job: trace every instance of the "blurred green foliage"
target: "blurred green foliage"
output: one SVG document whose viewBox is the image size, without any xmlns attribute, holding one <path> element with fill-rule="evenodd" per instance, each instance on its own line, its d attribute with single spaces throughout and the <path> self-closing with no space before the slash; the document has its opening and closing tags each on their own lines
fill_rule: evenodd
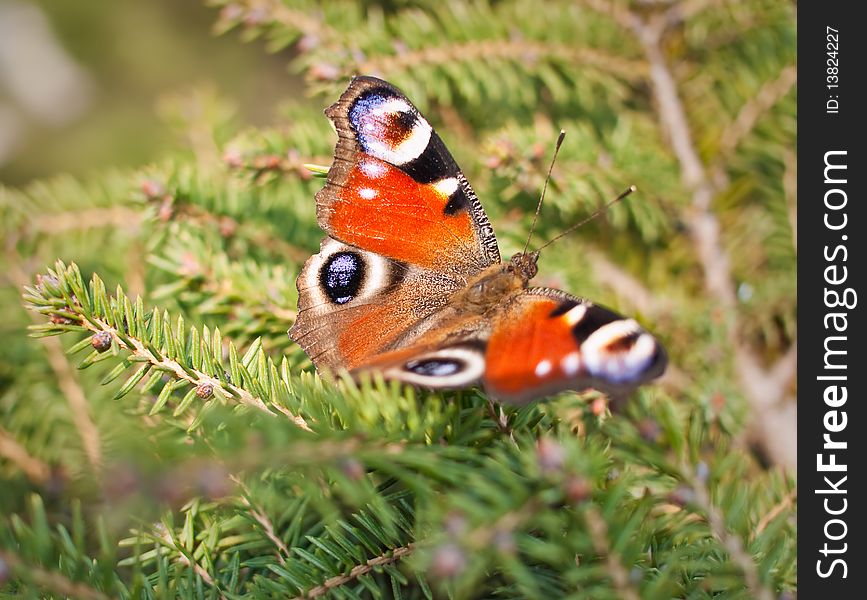
<svg viewBox="0 0 867 600">
<path fill-rule="evenodd" d="M 51 0 L 10 0 L 9 9 L 26 7 L 43 17 L 51 37 L 38 43 L 56 42 L 68 61 L 79 69 L 73 76 L 84 89 L 86 100 L 81 111 L 58 123 L 42 119 L 13 100 L 0 82 L 0 104 L 7 98 L 23 128 L 10 157 L 0 163 L 0 181 L 15 185 L 58 172 L 90 174 L 103 167 L 136 166 L 165 156 L 179 144 L 176 134 L 160 113 L 159 102 L 164 95 L 188 90 L 195 86 L 211 87 L 234 103 L 240 123 L 265 124 L 274 120 L 277 102 L 301 93 L 302 81 L 286 72 L 287 51 L 278 55 L 263 52 L 260 44 L 240 45 L 233 38 L 212 36 L 213 12 L 197 0 L 116 0 L 111 2 Z M 40 67 L 26 53 L 14 58 L 21 71 Z M 60 108 L 69 100 L 61 95 L 49 101 Z M 46 71 L 41 77 L 65 75 Z"/>
</svg>

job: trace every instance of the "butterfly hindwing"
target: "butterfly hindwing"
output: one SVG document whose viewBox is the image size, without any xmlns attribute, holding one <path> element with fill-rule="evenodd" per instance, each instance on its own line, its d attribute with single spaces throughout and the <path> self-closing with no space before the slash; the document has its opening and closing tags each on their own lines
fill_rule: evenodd
<svg viewBox="0 0 867 600">
<path fill-rule="evenodd" d="M 666 356 L 660 344 L 634 321 L 598 305 L 550 288 L 530 288 L 513 296 L 492 315 L 480 322 L 470 321 L 447 323 L 419 339 L 416 346 L 383 354 L 360 366 L 355 374 L 368 370 L 381 372 L 386 378 L 433 389 L 450 389 L 482 383 L 486 392 L 502 402 L 519 403 L 565 390 L 579 391 L 594 388 L 620 395 L 660 375 L 665 368 Z"/>
<path fill-rule="evenodd" d="M 320 251 L 307 260 L 297 280 L 299 296 L 298 314 L 295 323 L 289 332 L 290 337 L 300 345 L 318 368 L 335 372 L 354 368 L 399 342 L 402 337 L 410 336 L 424 324 L 429 316 L 443 309 L 450 294 L 459 287 L 459 283 L 438 273 L 425 270 L 327 237 L 322 240 Z"/>
<path fill-rule="evenodd" d="M 575 390 L 594 388 L 620 393 L 628 391 L 660 375 L 664 370 L 667 359 L 662 346 L 635 321 L 593 303 L 550 288 L 530 288 L 514 297 L 493 319 L 491 332 L 486 349 L 485 390 L 502 401 L 520 402 L 566 389 Z"/>
<path fill-rule="evenodd" d="M 384 81 L 369 77 L 356 77 L 337 102 L 326 110 L 326 115 L 333 121 L 339 137 L 327 184 L 316 196 L 319 225 L 331 236 L 345 243 L 398 260 L 462 278 L 479 272 L 500 259 L 493 230 L 478 199 L 440 138 L 421 114 L 398 89 Z"/>
</svg>

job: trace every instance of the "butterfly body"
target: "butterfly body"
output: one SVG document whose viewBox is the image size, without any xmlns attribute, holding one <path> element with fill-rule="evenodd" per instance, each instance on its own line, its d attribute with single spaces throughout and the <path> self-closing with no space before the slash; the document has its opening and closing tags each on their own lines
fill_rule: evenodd
<svg viewBox="0 0 867 600">
<path fill-rule="evenodd" d="M 637 322 L 559 290 L 529 286 L 537 271 L 538 252 L 519 252 L 503 264 L 492 228 L 477 197 L 438 135 L 403 94 L 385 81 L 359 76 L 326 114 L 336 126 L 339 138 L 326 186 L 316 195 L 318 223 L 327 234 L 318 253 L 307 260 L 298 279 L 299 313 L 289 336 L 301 345 L 318 369 L 335 373 L 346 370 L 356 377 L 372 371 L 409 384 L 431 388 L 459 388 L 482 382 L 487 392 L 504 401 L 523 402 L 565 389 L 599 388 L 618 394 L 661 374 L 666 362 L 663 349 Z"/>
</svg>

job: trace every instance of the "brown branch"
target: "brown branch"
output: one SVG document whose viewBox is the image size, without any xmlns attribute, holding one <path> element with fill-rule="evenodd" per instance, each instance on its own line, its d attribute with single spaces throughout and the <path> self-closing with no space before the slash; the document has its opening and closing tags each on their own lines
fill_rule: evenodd
<svg viewBox="0 0 867 600">
<path fill-rule="evenodd" d="M 492 525 L 477 528 L 465 533 L 462 537 L 472 548 L 480 550 L 494 542 L 496 536 L 504 532 L 510 532 L 519 526 L 529 518 L 537 514 L 540 507 L 539 501 L 535 498 L 531 498 L 521 509 L 505 513 L 498 518 Z M 355 566 L 348 575 L 337 576 L 329 579 L 321 585 L 313 588 L 299 596 L 295 600 L 314 598 L 325 594 L 335 587 L 346 584 L 368 573 L 376 567 L 393 563 L 411 554 L 416 549 L 416 544 L 409 542 L 406 546 L 400 547 L 387 554 L 368 560 L 365 564 Z"/>
<path fill-rule="evenodd" d="M 59 386 L 70 406 L 72 418 L 82 440 L 88 460 L 93 470 L 98 473 L 102 466 L 102 452 L 99 432 L 91 416 L 91 409 L 83 390 L 79 384 L 75 372 L 66 358 L 63 348 L 58 338 L 52 337 L 46 337 L 41 340 L 47 351 L 47 356 L 52 369 L 56 374 Z"/>
<path fill-rule="evenodd" d="M 26 226 L 28 233 L 57 234 L 88 229 L 108 227 L 134 230 L 139 227 L 142 216 L 140 212 L 121 206 L 111 206 L 75 211 L 52 213 L 42 212 L 28 220 Z"/>
<path fill-rule="evenodd" d="M 301 11 L 293 10 L 279 0 L 233 0 L 233 5 L 239 7 L 245 23 L 251 26 L 259 25 L 269 20 L 273 24 L 279 24 L 291 31 L 299 31 L 306 35 L 315 36 L 320 39 L 325 40 L 336 37 L 332 28 L 327 25 L 323 19 L 318 19 L 310 16 L 310 11 Z"/>
<path fill-rule="evenodd" d="M 618 597 L 627 600 L 640 600 L 640 594 L 631 583 L 629 579 L 629 573 L 618 555 L 611 549 L 608 538 L 609 534 L 607 525 L 603 517 L 595 506 L 588 506 L 584 513 L 594 548 L 597 554 L 605 557 L 607 570 Z"/>
<path fill-rule="evenodd" d="M 792 236 L 792 244 L 797 253 L 797 155 L 793 150 L 788 150 L 784 153 L 783 158 L 785 169 L 782 181 L 786 202 L 790 228 Z"/>
<path fill-rule="evenodd" d="M 780 514 L 786 509 L 791 507 L 794 502 L 797 498 L 797 489 L 793 489 L 778 503 L 766 514 L 762 517 L 756 526 L 755 531 L 755 536 L 760 535 L 765 528 Z"/>
<path fill-rule="evenodd" d="M 665 17 L 666 27 L 668 27 L 684 21 L 706 10 L 722 6 L 731 2 L 731 0 L 682 0 L 673 4 L 666 12 Z"/>
<path fill-rule="evenodd" d="M 388 553 L 369 560 L 364 564 L 353 567 L 348 574 L 336 576 L 327 580 L 321 585 L 310 589 L 300 596 L 296 597 L 296 600 L 306 599 L 319 597 L 324 595 L 334 588 L 341 586 L 369 573 L 378 567 L 394 563 L 410 555 L 416 547 L 411 543 L 403 547 L 399 547 Z"/>
<path fill-rule="evenodd" d="M 734 563 L 740 568 L 751 596 L 759 600 L 774 600 L 775 596 L 772 590 L 762 583 L 757 567 L 751 555 L 745 547 L 744 540 L 736 534 L 727 529 L 723 515 L 711 500 L 710 495 L 706 486 L 688 465 L 683 465 L 681 469 L 683 478 L 687 484 L 694 492 L 694 502 L 704 513 L 712 533 L 726 550 Z"/>
<path fill-rule="evenodd" d="M 110 597 L 92 587 L 82 583 L 73 581 L 56 572 L 48 571 L 36 565 L 26 564 L 17 556 L 7 551 L 0 549 L 0 563 L 4 563 L 12 572 L 16 576 L 31 582 L 41 592 L 52 592 L 64 597 L 79 598 L 85 600 L 106 600 Z"/>
<path fill-rule="evenodd" d="M 28 222 L 28 226 L 31 232 L 38 233 L 56 234 L 87 229 L 110 227 L 134 230 L 138 228 L 142 219 L 142 215 L 140 211 L 121 206 L 110 206 L 83 210 L 54 213 L 41 213 Z"/>
<path fill-rule="evenodd" d="M 185 566 L 191 566 L 197 575 L 210 587 L 215 589 L 222 600 L 226 600 L 226 596 L 219 589 L 212 576 L 200 565 L 196 562 L 189 559 L 182 549 L 177 546 L 166 528 L 160 532 L 156 530 L 156 537 L 166 545 L 170 549 L 178 553 L 178 561 Z"/>
<path fill-rule="evenodd" d="M 508 420 L 501 405 L 497 404 L 488 396 L 487 403 L 489 414 L 500 432 L 508 437 L 513 444 L 517 445 L 512 427 L 508 424 Z"/>
<path fill-rule="evenodd" d="M 130 345 L 120 338 L 116 329 L 103 320 L 93 317 L 95 324 L 86 319 L 82 319 L 81 325 L 94 332 L 103 331 L 109 333 L 116 344 L 132 353 L 136 356 L 144 359 L 155 368 L 172 373 L 178 379 L 185 380 L 197 387 L 203 385 L 212 385 L 214 390 L 220 390 L 226 398 L 236 398 L 240 403 L 251 407 L 273 416 L 274 414 L 262 399 L 231 383 L 223 383 L 220 379 L 194 369 L 186 369 L 178 362 L 164 357 L 160 360 L 152 354 L 140 340 L 129 337 Z M 281 406 L 280 411 L 288 417 L 296 426 L 307 431 L 312 431 L 304 418 L 289 411 Z"/>
<path fill-rule="evenodd" d="M 46 463 L 34 457 L 10 435 L 7 431 L 0 427 L 0 455 L 15 464 L 25 475 L 32 482 L 38 485 L 42 485 L 50 478 L 51 472 L 50 466 Z"/>
<path fill-rule="evenodd" d="M 783 387 L 789 384 L 797 375 L 797 342 L 794 342 L 787 351 L 769 370 L 770 377 L 777 387 Z"/>
<path fill-rule="evenodd" d="M 308 249 L 301 248 L 284 239 L 276 236 L 265 228 L 252 223 L 239 223 L 230 217 L 213 213 L 201 206 L 190 203 L 178 203 L 175 213 L 170 216 L 172 221 L 192 224 L 219 230 L 227 226 L 233 229 L 235 235 L 249 240 L 260 248 L 265 248 L 276 256 L 288 258 L 294 262 L 302 263 L 308 258 L 310 253 Z"/>
<path fill-rule="evenodd" d="M 602 284 L 611 288 L 617 296 L 633 308 L 641 312 L 660 313 L 669 312 L 673 307 L 672 303 L 665 297 L 661 297 L 653 293 L 636 278 L 608 259 L 605 254 L 592 247 L 588 247 L 584 250 L 588 262 L 592 267 L 595 279 Z"/>
<path fill-rule="evenodd" d="M 785 386 L 767 374 L 755 352 L 739 338 L 739 326 L 738 303 L 728 255 L 721 238 L 721 228 L 712 206 L 712 200 L 719 189 L 709 175 L 695 147 L 685 109 L 679 95 L 676 83 L 662 51 L 662 37 L 666 22 L 658 17 L 645 21 L 635 17 L 632 28 L 641 42 L 650 66 L 650 82 L 661 126 L 680 165 L 683 183 L 692 195 L 691 205 L 684 218 L 703 272 L 706 293 L 717 301 L 726 314 L 729 341 L 734 353 L 735 368 L 744 393 L 757 414 L 754 420 L 757 433 L 765 449 L 775 463 L 794 469 L 796 457 L 789 438 L 780 439 L 766 424 L 773 421 L 775 430 L 795 431 L 790 412 L 771 415 L 768 407 L 774 406 L 785 396 Z M 779 86 L 773 86 L 764 99 L 751 105 L 757 108 L 765 105 L 770 97 L 775 97 L 788 81 L 788 73 Z M 735 131 L 741 131 L 754 120 L 755 108 L 751 108 Z M 730 139 L 736 142 L 738 135 L 733 134 Z M 786 423 L 781 426 L 780 419 L 785 419 Z M 782 446 L 771 441 L 784 442 Z"/>
<path fill-rule="evenodd" d="M 797 80 L 797 71 L 795 65 L 789 65 L 782 70 L 776 79 L 763 85 L 756 95 L 742 107 L 734 121 L 724 130 L 720 139 L 718 154 L 718 163 L 724 161 L 753 129 L 762 116 L 790 92 Z"/>
<path fill-rule="evenodd" d="M 233 474 L 230 478 L 234 483 L 240 487 L 244 494 L 240 499 L 250 510 L 253 517 L 261 526 L 266 536 L 277 548 L 276 556 L 281 565 L 285 565 L 287 559 L 290 555 L 290 551 L 281 538 L 276 535 L 275 528 L 271 520 L 260 507 L 254 505 L 250 499 L 252 495 L 246 484 L 238 477 Z"/>
</svg>

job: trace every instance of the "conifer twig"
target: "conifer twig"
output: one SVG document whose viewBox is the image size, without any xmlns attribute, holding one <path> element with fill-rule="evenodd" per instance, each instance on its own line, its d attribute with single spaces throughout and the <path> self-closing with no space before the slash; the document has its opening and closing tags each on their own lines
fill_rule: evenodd
<svg viewBox="0 0 867 600">
<path fill-rule="evenodd" d="M 0 455 L 13 463 L 26 475 L 29 480 L 35 484 L 40 485 L 44 484 L 50 477 L 51 469 L 48 464 L 34 457 L 4 429 L 0 426 Z"/>
<path fill-rule="evenodd" d="M 226 398 L 232 397 L 241 403 L 271 415 L 275 414 L 262 398 L 230 382 L 224 382 L 218 378 L 194 368 L 185 366 L 174 360 L 164 356 L 156 349 L 152 351 L 147 343 L 131 335 L 123 334 L 107 320 L 95 314 L 89 315 L 81 305 L 81 301 L 72 296 L 65 299 L 67 305 L 61 313 L 69 315 L 69 311 L 78 311 L 80 315 L 72 315 L 76 320 L 77 326 L 94 333 L 108 334 L 115 345 L 132 353 L 141 362 L 148 363 L 152 368 L 172 374 L 177 379 L 191 383 L 198 389 L 207 390 L 207 395 L 211 395 L 217 390 Z M 284 407 L 278 409 L 301 429 L 312 431 L 304 418 L 293 413 Z M 68 368 L 69 364 L 64 358 L 61 352 L 57 360 Z M 45 307 L 35 305 L 34 310 L 43 314 Z M 36 296 L 30 299 L 38 305 L 41 301 Z M 81 278 L 77 268 L 73 265 L 71 269 Z M 119 292 L 118 301 L 123 302 L 125 297 Z M 55 338 L 45 338 L 52 341 L 59 346 L 59 341 Z M 58 309 L 48 308 L 49 315 Z M 59 263 L 61 268 L 66 268 L 63 264 Z M 28 288 L 25 282 L 22 287 Z M 279 405 L 274 403 L 275 409 Z"/>
<path fill-rule="evenodd" d="M 797 155 L 794 151 L 790 150 L 784 153 L 783 158 L 784 166 L 785 170 L 782 179 L 787 208 L 792 239 L 793 247 L 796 253 L 798 247 L 797 232 Z"/>
<path fill-rule="evenodd" d="M 769 511 L 758 522 L 755 529 L 755 536 L 759 536 L 769 524 L 786 509 L 792 506 L 792 505 L 797 498 L 798 492 L 797 488 L 791 490 Z"/>
<path fill-rule="evenodd" d="M 690 18 L 710 8 L 726 4 L 729 0 L 682 0 L 673 3 L 671 7 L 666 11 L 665 16 L 666 26 L 671 26 Z"/>
<path fill-rule="evenodd" d="M 625 29 L 630 29 L 633 25 L 633 15 L 622 4 L 608 0 L 580 0 L 582 4 L 598 13 L 609 17 Z"/>
<path fill-rule="evenodd" d="M 508 436 L 512 443 L 516 443 L 513 430 L 509 424 L 504 410 L 501 405 L 498 405 L 488 396 L 487 401 L 488 410 L 491 417 L 500 432 Z"/>
<path fill-rule="evenodd" d="M 357 64 L 354 68 L 357 72 L 392 74 L 422 65 L 438 65 L 459 62 L 482 61 L 495 59 L 512 60 L 521 62 L 536 61 L 546 58 L 554 58 L 568 63 L 596 67 L 630 80 L 641 78 L 646 74 L 646 68 L 643 63 L 620 58 L 596 49 L 588 48 L 576 48 L 571 45 L 546 42 L 505 40 L 486 40 L 451 44 L 447 46 L 431 47 L 395 55 L 379 56 Z"/>
<path fill-rule="evenodd" d="M 212 588 L 218 593 L 221 600 L 226 600 L 226 596 L 221 591 L 208 571 L 195 561 L 191 561 L 183 550 L 177 545 L 167 529 L 163 529 L 161 532 L 157 532 L 159 539 L 168 547 L 178 553 L 178 560 L 183 566 L 192 567 L 195 572 L 208 586 Z"/>
<path fill-rule="evenodd" d="M 140 225 L 141 213 L 123 206 L 110 206 L 74 211 L 41 213 L 32 217 L 27 224 L 28 234 L 37 233 L 53 235 L 79 230 L 104 227 L 121 228 L 134 230 Z"/>
<path fill-rule="evenodd" d="M 49 362 L 57 377 L 57 383 L 70 405 L 71 417 L 81 437 L 85 452 L 91 467 L 97 475 L 102 468 L 102 451 L 99 431 L 91 416 L 91 409 L 85 393 L 79 384 L 72 367 L 66 357 L 59 339 L 55 338 L 43 338 L 43 343 L 46 348 Z"/>
<path fill-rule="evenodd" d="M 378 567 L 394 563 L 410 555 L 415 550 L 415 545 L 410 543 L 405 546 L 399 547 L 387 553 L 369 560 L 363 564 L 354 566 L 348 574 L 336 576 L 326 580 L 323 584 L 310 589 L 301 595 L 296 597 L 294 600 L 298 600 L 316 598 L 324 595 L 333 589 L 346 584 L 359 578 L 369 573 Z"/>
<path fill-rule="evenodd" d="M 251 25 L 260 25 L 266 22 L 277 23 L 290 30 L 300 31 L 306 35 L 311 35 L 324 40 L 328 40 L 335 37 L 333 30 L 321 19 L 314 18 L 307 12 L 292 9 L 279 0 L 233 0 L 232 4 L 240 9 L 245 21 Z"/>
<path fill-rule="evenodd" d="M 587 257 L 587 262 L 591 265 L 595 279 L 601 283 L 613 289 L 617 296 L 625 301 L 632 307 L 643 312 L 657 313 L 670 310 L 674 307 L 669 297 L 654 294 L 635 277 L 607 258 L 606 254 L 594 248 L 587 247 L 583 249 Z"/>
<path fill-rule="evenodd" d="M 26 564 L 17 556 L 0 548 L 0 561 L 6 564 L 13 574 L 35 584 L 36 588 L 44 592 L 49 591 L 65 597 L 76 598 L 84 600 L 107 600 L 111 597 L 91 587 L 79 582 L 74 582 L 57 572 L 49 571 L 35 565 Z"/>
<path fill-rule="evenodd" d="M 60 341 L 56 338 L 43 338 L 43 342 L 50 367 L 54 371 L 58 386 L 69 404 L 72 419 L 80 438 L 91 468 L 98 477 L 102 466 L 102 455 L 100 434 L 90 414 L 90 406 L 73 370 L 66 358 Z M 21 268 L 22 260 L 16 249 L 17 239 L 11 235 L 6 244 L 6 252 L 9 263 L 7 275 L 19 290 L 29 284 L 29 279 Z M 37 317 L 28 311 L 29 316 L 35 324 Z"/>
<path fill-rule="evenodd" d="M 243 495 L 239 497 L 243 503 L 250 509 L 251 515 L 261 526 L 266 536 L 277 548 L 276 556 L 281 565 L 286 565 L 286 560 L 290 555 L 290 551 L 281 538 L 276 534 L 274 524 L 261 508 L 253 504 L 250 499 L 252 495 L 249 489 L 240 477 L 233 475 L 229 478 L 242 489 Z"/>
<path fill-rule="evenodd" d="M 136 356 L 147 360 L 153 367 L 170 372 L 178 379 L 186 380 L 195 386 L 210 385 L 215 389 L 221 390 L 225 396 L 237 398 L 240 403 L 271 415 L 275 415 L 265 402 L 259 397 L 242 388 L 230 383 L 224 383 L 219 379 L 197 370 L 184 367 L 176 361 L 165 357 L 159 359 L 152 354 L 141 341 L 129 336 L 130 346 L 118 335 L 118 331 L 104 320 L 94 317 L 91 322 L 87 319 L 83 319 L 81 324 L 91 331 L 96 332 L 104 331 L 110 334 L 113 340 L 119 347 L 124 348 L 131 352 Z M 312 431 L 304 418 L 289 411 L 281 406 L 280 411 L 289 418 L 296 426 L 307 431 Z"/>
<path fill-rule="evenodd" d="M 630 582 L 629 573 L 617 554 L 611 549 L 608 539 L 609 533 L 607 524 L 603 516 L 595 506 L 588 506 L 584 513 L 594 548 L 598 554 L 604 556 L 610 577 L 617 595 L 625 600 L 640 600 L 640 594 Z"/>
<path fill-rule="evenodd" d="M 743 574 L 746 585 L 752 596 L 760 600 L 774 600 L 774 592 L 762 583 L 755 561 L 746 548 L 744 541 L 741 537 L 727 528 L 724 517 L 712 500 L 705 484 L 688 465 L 682 465 L 681 470 L 681 475 L 685 482 L 694 493 L 694 502 L 702 511 L 714 536 L 726 550 L 733 561 L 739 568 Z"/>
<path fill-rule="evenodd" d="M 309 251 L 273 234 L 265 228 L 256 223 L 239 223 L 230 217 L 209 211 L 206 207 L 191 203 L 183 203 L 175 201 L 174 212 L 171 216 L 171 222 L 183 222 L 195 226 L 199 226 L 219 230 L 224 227 L 228 226 L 236 230 L 236 234 L 248 239 L 259 248 L 265 248 L 276 256 L 287 257 L 294 262 L 303 262 L 309 255 Z"/>
<path fill-rule="evenodd" d="M 789 65 L 782 70 L 777 78 L 764 84 L 752 99 L 742 106 L 737 116 L 722 133 L 719 144 L 718 159 L 718 164 L 726 159 L 747 135 L 753 130 L 760 118 L 765 113 L 790 92 L 797 80 L 797 71 L 795 65 Z"/>
<path fill-rule="evenodd" d="M 699 156 L 677 86 L 662 49 L 662 38 L 667 21 L 658 17 L 645 21 L 634 15 L 632 28 L 641 42 L 650 66 L 650 81 L 661 126 L 680 165 L 683 183 L 692 195 L 691 208 L 686 212 L 685 219 L 703 273 L 706 292 L 717 300 L 729 319 L 727 330 L 735 361 L 735 368 L 744 393 L 756 414 L 756 433 L 764 449 L 775 463 L 794 469 L 796 462 L 794 438 L 780 433 L 796 431 L 788 413 L 771 410 L 785 395 L 785 387 L 768 375 L 752 348 L 740 339 L 738 303 L 728 255 L 724 248 L 719 220 L 713 210 L 712 201 L 718 190 Z"/>
</svg>

